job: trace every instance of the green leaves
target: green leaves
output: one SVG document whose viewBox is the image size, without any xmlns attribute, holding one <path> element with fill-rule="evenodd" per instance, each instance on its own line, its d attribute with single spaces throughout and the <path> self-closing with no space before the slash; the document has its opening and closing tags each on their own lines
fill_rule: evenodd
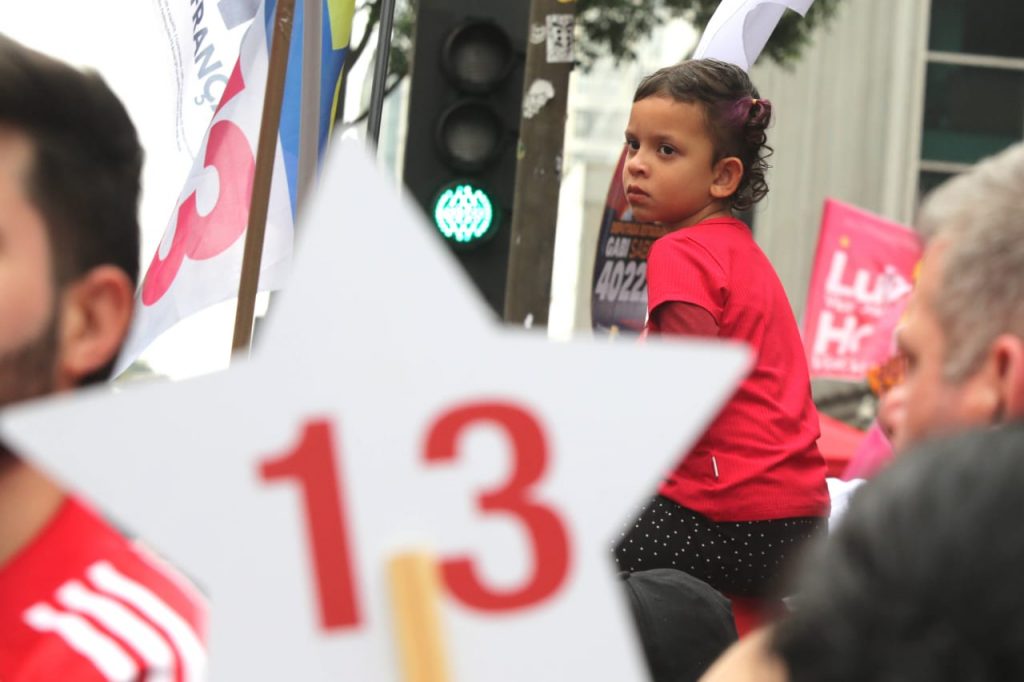
<svg viewBox="0 0 1024 682">
<path fill-rule="evenodd" d="M 681 18 L 698 27 L 705 27 L 719 4 L 719 0 L 577 0 L 577 62 L 579 67 L 587 71 L 599 57 L 610 56 L 616 65 L 635 59 L 639 48 L 656 27 L 674 18 Z M 816 0 L 804 18 L 791 11 L 786 12 L 766 46 L 761 57 L 784 66 L 794 65 L 817 27 L 827 24 L 836 12 L 842 0 Z M 409 73 L 416 22 L 416 0 L 398 0 L 396 10 L 390 57 L 388 83 L 392 86 Z M 364 37 L 377 30 L 380 0 L 365 0 L 359 4 L 359 11 L 368 13 Z M 355 42 L 346 65 L 346 73 L 360 56 L 368 40 Z M 488 0 L 496 2 L 512 1 L 523 2 L 528 0 Z M 690 55 L 682 52 L 677 56 L 681 60 Z"/>
</svg>

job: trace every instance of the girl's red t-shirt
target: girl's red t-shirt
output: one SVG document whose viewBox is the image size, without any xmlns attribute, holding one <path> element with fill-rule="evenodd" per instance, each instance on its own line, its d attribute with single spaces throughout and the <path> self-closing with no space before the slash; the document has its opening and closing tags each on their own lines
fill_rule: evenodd
<svg viewBox="0 0 1024 682">
<path fill-rule="evenodd" d="M 660 486 L 659 493 L 715 521 L 746 521 L 827 515 L 829 507 L 825 463 L 816 445 L 820 432 L 817 412 L 812 400 L 808 370 L 798 328 L 783 287 L 769 261 L 754 240 L 749 227 L 735 218 L 718 218 L 672 232 L 653 243 L 648 258 L 648 333 L 661 333 L 650 313 L 663 303 L 678 302 L 701 306 L 716 320 L 719 337 L 744 341 L 755 353 L 754 368 L 691 451 Z"/>
</svg>

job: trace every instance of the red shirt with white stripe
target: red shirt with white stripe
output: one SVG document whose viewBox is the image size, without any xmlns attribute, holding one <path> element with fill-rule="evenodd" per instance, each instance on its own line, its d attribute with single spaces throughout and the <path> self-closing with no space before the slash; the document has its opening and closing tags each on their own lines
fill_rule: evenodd
<svg viewBox="0 0 1024 682">
<path fill-rule="evenodd" d="M 54 518 L 32 542 L 0 569 L 0 679 L 4 682 L 71 682 L 157 680 L 169 682 L 195 682 L 205 677 L 205 606 L 202 598 L 186 580 L 122 536 L 77 499 L 67 498 Z"/>
<path fill-rule="evenodd" d="M 748 226 L 735 218 L 716 218 L 671 232 L 654 242 L 648 256 L 648 333 L 664 333 L 658 326 L 657 306 L 673 303 L 691 304 L 706 310 L 718 328 L 717 337 L 744 341 L 755 352 L 754 368 L 693 449 L 661 486 L 658 493 L 715 521 L 748 521 L 827 515 L 829 500 L 825 482 L 826 466 L 816 444 L 820 432 L 817 411 L 812 401 L 808 370 L 798 329 L 784 290 L 769 260 L 756 244 Z"/>
</svg>

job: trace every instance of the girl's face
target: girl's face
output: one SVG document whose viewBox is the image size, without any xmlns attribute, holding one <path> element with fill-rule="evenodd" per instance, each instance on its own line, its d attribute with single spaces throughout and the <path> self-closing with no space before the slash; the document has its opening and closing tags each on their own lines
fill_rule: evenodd
<svg viewBox="0 0 1024 682">
<path fill-rule="evenodd" d="M 667 96 L 652 96 L 633 103 L 626 133 L 627 156 L 622 175 L 623 190 L 632 209 L 633 219 L 640 222 L 658 222 L 680 227 L 692 225 L 709 217 L 728 214 L 728 208 L 717 187 L 720 171 L 713 162 L 713 143 L 707 132 L 702 105 L 695 103 L 679 102 Z"/>
</svg>

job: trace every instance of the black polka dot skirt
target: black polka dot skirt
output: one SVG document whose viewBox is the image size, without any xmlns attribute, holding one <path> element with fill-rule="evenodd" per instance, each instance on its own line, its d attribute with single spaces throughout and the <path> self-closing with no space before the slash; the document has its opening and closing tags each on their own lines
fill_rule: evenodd
<svg viewBox="0 0 1024 682">
<path fill-rule="evenodd" d="M 676 568 L 702 580 L 726 595 L 745 597 L 778 596 L 771 592 L 788 569 L 791 560 L 807 541 L 825 530 L 825 518 L 805 517 L 743 522 L 715 522 L 662 496 L 655 496 L 641 512 L 638 518 L 624 530 L 613 552 L 619 569 L 632 572 L 656 568 Z"/>
</svg>

